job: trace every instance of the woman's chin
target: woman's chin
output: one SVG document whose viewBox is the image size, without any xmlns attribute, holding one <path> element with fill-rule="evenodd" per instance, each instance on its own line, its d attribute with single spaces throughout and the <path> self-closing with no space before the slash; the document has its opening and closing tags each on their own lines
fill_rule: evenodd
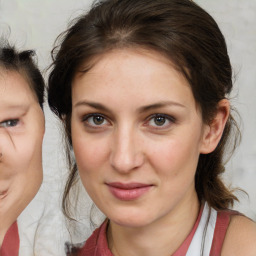
<svg viewBox="0 0 256 256">
<path fill-rule="evenodd" d="M 132 228 L 141 228 L 146 226 L 153 222 L 154 221 L 150 218 L 142 215 L 143 214 L 138 215 L 134 215 L 124 214 L 120 216 L 114 216 L 109 220 L 112 222 L 116 225 L 123 227 Z"/>
</svg>

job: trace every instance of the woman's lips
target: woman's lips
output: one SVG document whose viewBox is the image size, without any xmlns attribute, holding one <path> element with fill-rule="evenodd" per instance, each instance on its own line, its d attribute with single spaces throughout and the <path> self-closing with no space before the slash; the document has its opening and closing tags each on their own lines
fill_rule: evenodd
<svg viewBox="0 0 256 256">
<path fill-rule="evenodd" d="M 139 198 L 141 196 L 147 192 L 151 189 L 153 185 L 152 184 L 132 183 L 124 183 L 115 182 L 111 183 L 107 183 L 108 186 L 111 193 L 117 198 L 121 200 L 128 201 L 134 200 Z"/>
</svg>

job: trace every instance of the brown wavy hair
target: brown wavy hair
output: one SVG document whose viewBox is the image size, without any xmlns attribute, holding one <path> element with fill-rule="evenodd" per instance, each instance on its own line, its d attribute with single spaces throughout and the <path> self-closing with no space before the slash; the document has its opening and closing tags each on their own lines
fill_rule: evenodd
<svg viewBox="0 0 256 256">
<path fill-rule="evenodd" d="M 224 37 L 214 19 L 204 10 L 191 0 L 105 0 L 93 5 L 89 12 L 76 19 L 65 32 L 60 35 L 57 41 L 57 45 L 52 51 L 53 62 L 48 82 L 48 100 L 51 110 L 62 120 L 65 130 L 66 138 L 67 154 L 70 170 L 63 197 L 63 208 L 65 215 L 69 217 L 69 193 L 72 187 L 77 182 L 78 172 L 75 160 L 71 157 L 72 149 L 72 143 L 70 122 L 72 111 L 71 84 L 74 76 L 79 70 L 82 64 L 88 64 L 88 69 L 93 58 L 114 49 L 139 48 L 144 48 L 155 51 L 163 55 L 174 63 L 176 68 L 183 74 L 191 86 L 194 97 L 202 112 L 202 118 L 205 123 L 210 123 L 214 117 L 220 100 L 227 98 L 232 89 L 232 70 Z M 238 126 L 231 114 L 230 114 L 221 139 L 217 147 L 212 153 L 200 155 L 195 178 L 195 186 L 199 200 L 206 200 L 209 205 L 217 210 L 223 210 L 233 205 L 237 199 L 221 180 L 221 174 L 225 171 L 223 157 L 228 148 L 232 152 L 240 138 Z"/>
</svg>

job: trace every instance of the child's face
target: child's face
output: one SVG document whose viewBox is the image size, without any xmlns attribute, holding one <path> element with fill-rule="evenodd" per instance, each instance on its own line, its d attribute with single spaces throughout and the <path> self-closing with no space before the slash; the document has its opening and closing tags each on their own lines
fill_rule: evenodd
<svg viewBox="0 0 256 256">
<path fill-rule="evenodd" d="M 6 223 L 13 222 L 28 204 L 36 194 L 42 182 L 42 143 L 44 132 L 44 115 L 28 83 L 18 72 L 0 70 L 0 152 L 2 155 L 0 159 L 0 223 Z"/>
<path fill-rule="evenodd" d="M 189 85 L 185 78 L 175 69 L 167 59 L 156 53 L 131 50 L 116 50 L 102 56 L 87 73 L 77 73 L 72 84 L 72 116 L 71 120 L 72 140 L 74 150 L 81 179 L 87 191 L 95 203 L 110 220 L 120 225 L 134 227 L 147 225 L 166 216 L 174 214 L 176 209 L 197 199 L 195 188 L 194 179 L 199 156 L 204 146 L 205 126 Z"/>
</svg>

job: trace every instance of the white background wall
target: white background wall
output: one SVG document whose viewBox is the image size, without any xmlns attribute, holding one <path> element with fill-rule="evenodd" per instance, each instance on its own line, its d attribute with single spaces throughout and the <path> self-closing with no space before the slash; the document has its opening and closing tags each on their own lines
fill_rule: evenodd
<svg viewBox="0 0 256 256">
<path fill-rule="evenodd" d="M 256 103 L 255 99 L 256 93 L 256 0 L 196 0 L 196 2 L 212 14 L 218 23 L 226 38 L 231 60 L 236 76 L 234 96 L 232 102 L 240 112 L 243 121 L 242 128 L 243 140 L 232 160 L 227 167 L 226 182 L 234 186 L 238 186 L 247 191 L 249 195 L 249 199 L 241 193 L 238 194 L 242 202 L 235 207 L 256 220 L 256 111 Z M 90 6 L 92 1 L 86 0 L 0 0 L 0 26 L 1 34 L 11 28 L 11 41 L 15 43 L 20 49 L 35 49 L 37 53 L 39 65 L 42 71 L 50 64 L 50 51 L 57 36 L 61 32 L 66 28 L 68 22 Z M 53 220 L 55 215 L 55 225 L 60 225 L 62 221 L 59 210 L 60 194 L 64 181 L 64 177 L 66 171 L 62 153 L 61 138 L 56 119 L 50 112 L 47 106 L 45 107 L 46 123 L 46 132 L 44 142 L 44 182 L 39 194 L 34 201 L 40 202 L 40 204 L 54 211 L 47 211 Z M 29 209 L 31 215 L 38 210 L 36 202 L 32 202 Z"/>
</svg>

